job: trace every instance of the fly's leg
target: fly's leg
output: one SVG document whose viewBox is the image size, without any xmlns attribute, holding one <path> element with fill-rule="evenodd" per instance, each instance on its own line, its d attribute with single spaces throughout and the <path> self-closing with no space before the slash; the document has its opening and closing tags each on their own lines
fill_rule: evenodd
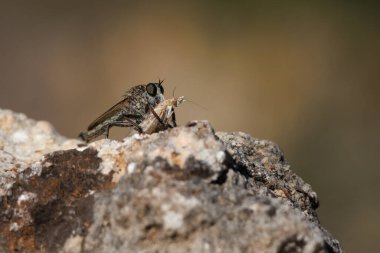
<svg viewBox="0 0 380 253">
<path fill-rule="evenodd" d="M 126 110 L 123 111 L 123 116 L 117 121 L 110 122 L 105 126 L 106 138 L 108 138 L 109 134 L 110 128 L 114 126 L 121 127 L 132 127 L 141 134 L 143 131 L 141 127 L 133 120 L 131 119 L 135 119 L 137 120 L 143 117 L 141 116 L 143 115 L 128 114 Z M 126 119 L 122 121 L 121 119 Z"/>
<path fill-rule="evenodd" d="M 171 110 L 173 110 L 171 116 L 171 118 L 172 124 L 168 123 L 167 125 L 170 129 L 171 128 L 177 127 L 176 118 L 174 108 Z"/>
<path fill-rule="evenodd" d="M 141 134 L 143 133 L 143 132 L 142 128 L 135 122 L 132 120 L 128 118 L 125 119 L 129 122 L 129 123 L 133 125 L 134 129 L 138 131 L 140 135 Z"/>
<path fill-rule="evenodd" d="M 149 105 L 149 109 L 157 120 L 158 120 L 160 124 L 164 127 L 166 127 L 165 123 L 162 121 L 162 120 L 157 114 L 154 109 L 151 105 Z"/>
<path fill-rule="evenodd" d="M 88 142 L 89 140 L 87 136 L 87 132 L 80 132 L 79 136 L 77 137 L 79 137 L 84 141 Z"/>
<path fill-rule="evenodd" d="M 107 125 L 106 128 L 106 132 L 105 130 L 106 134 L 106 139 L 110 138 L 109 137 L 109 131 L 111 127 L 111 125 Z"/>
<path fill-rule="evenodd" d="M 173 126 L 170 127 L 174 128 L 172 127 L 177 127 L 176 118 L 175 112 L 173 107 L 173 112 L 171 116 L 172 121 L 173 125 Z"/>
<path fill-rule="evenodd" d="M 143 131 L 141 127 L 135 122 L 132 120 L 128 118 L 126 118 L 126 121 L 128 122 L 122 121 L 117 121 L 113 122 L 108 125 L 107 126 L 107 137 L 108 139 L 108 134 L 109 128 L 114 126 L 121 127 L 132 127 L 141 134 L 143 133 Z"/>
</svg>

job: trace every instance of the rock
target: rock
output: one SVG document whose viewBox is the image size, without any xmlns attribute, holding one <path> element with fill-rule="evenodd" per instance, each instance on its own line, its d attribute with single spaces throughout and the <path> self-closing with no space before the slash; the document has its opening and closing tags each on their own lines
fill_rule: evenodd
<svg viewBox="0 0 380 253">
<path fill-rule="evenodd" d="M 319 204 L 316 193 L 312 189 L 310 185 L 306 183 L 291 170 L 289 165 L 285 160 L 284 155 L 276 143 L 269 141 L 255 139 L 244 133 L 238 132 L 236 133 L 216 133 L 225 145 L 228 152 L 232 155 L 237 167 L 241 174 L 245 175 L 247 180 L 244 184 L 248 184 L 247 188 L 254 192 L 265 192 L 266 196 L 270 194 L 289 202 L 292 206 L 299 209 L 304 212 L 307 217 L 312 220 L 318 219 L 315 211 Z"/>
<path fill-rule="evenodd" d="M 342 252 L 339 243 L 319 223 L 316 211 L 318 204 L 317 196 L 310 186 L 292 172 L 279 147 L 273 142 L 255 139 L 244 133 L 216 133 L 207 121 L 193 121 L 184 126 L 174 128 L 149 135 L 136 134 L 121 141 L 105 139 L 86 145 L 76 140 L 67 139 L 56 133 L 49 123 L 32 121 L 24 115 L 0 109 L 0 252 L 252 252 Z"/>
</svg>

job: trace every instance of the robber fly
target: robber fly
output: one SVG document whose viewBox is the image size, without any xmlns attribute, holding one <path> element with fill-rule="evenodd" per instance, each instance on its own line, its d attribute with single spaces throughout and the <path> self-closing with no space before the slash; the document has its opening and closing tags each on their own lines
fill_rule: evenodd
<svg viewBox="0 0 380 253">
<path fill-rule="evenodd" d="M 88 127 L 86 131 L 81 132 L 79 135 L 80 138 L 87 142 L 103 134 L 108 138 L 110 128 L 114 126 L 123 127 L 131 127 L 140 133 L 144 132 L 139 125 L 151 111 L 157 118 L 157 120 L 161 121 L 153 109 L 158 104 L 164 100 L 164 89 L 162 85 L 162 80 L 157 83 L 149 83 L 145 85 L 138 85 L 133 87 L 127 91 L 122 100 L 109 109 L 92 122 Z"/>
</svg>

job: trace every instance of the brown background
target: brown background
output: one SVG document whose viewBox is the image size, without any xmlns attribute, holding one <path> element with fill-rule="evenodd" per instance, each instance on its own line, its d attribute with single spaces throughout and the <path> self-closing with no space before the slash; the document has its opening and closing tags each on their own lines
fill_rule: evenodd
<svg viewBox="0 0 380 253">
<path fill-rule="evenodd" d="M 186 103 L 176 111 L 180 124 L 193 119 L 209 119 L 217 131 L 244 131 L 258 138 L 270 139 L 280 144 L 294 171 L 303 177 L 318 192 L 321 203 L 318 213 L 322 224 L 338 238 L 347 252 L 373 252 L 377 250 L 380 236 L 379 144 L 380 42 L 379 7 L 364 1 L 346 1 L 341 4 L 308 4 L 292 1 L 281 4 L 266 4 L 250 1 L 231 2 L 227 1 L 190 2 L 186 3 L 171 2 L 111 1 L 1 1 L 0 16 L 0 107 L 22 112 L 35 119 L 48 120 L 64 135 L 74 138 L 92 120 L 118 100 L 124 92 L 133 85 L 164 79 L 168 98 L 176 86 L 176 95 L 183 95 L 206 108 L 202 109 L 194 103 Z M 126 130 L 113 130 L 110 137 L 119 138 L 126 134 Z"/>
</svg>

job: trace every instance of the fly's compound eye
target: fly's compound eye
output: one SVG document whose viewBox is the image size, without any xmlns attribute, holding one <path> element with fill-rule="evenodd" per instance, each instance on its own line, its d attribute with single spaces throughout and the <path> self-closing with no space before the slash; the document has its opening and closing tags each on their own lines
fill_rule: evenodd
<svg viewBox="0 0 380 253">
<path fill-rule="evenodd" d="M 157 92 L 157 88 L 155 84 L 151 83 L 149 83 L 148 85 L 147 83 L 146 89 L 149 95 L 154 97 L 155 95 L 156 97 Z"/>
</svg>

